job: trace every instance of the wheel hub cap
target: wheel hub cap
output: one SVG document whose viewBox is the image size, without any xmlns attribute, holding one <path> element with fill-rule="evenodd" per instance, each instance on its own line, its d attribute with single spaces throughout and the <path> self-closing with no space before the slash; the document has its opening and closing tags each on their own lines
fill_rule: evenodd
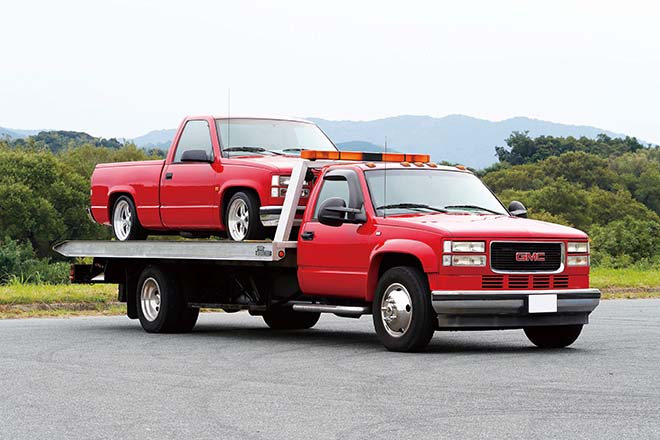
<svg viewBox="0 0 660 440">
<path fill-rule="evenodd" d="M 385 329 L 391 336 L 400 337 L 404 335 L 410 326 L 412 315 L 412 304 L 410 296 L 406 288 L 402 285 L 398 283 L 394 283 L 388 287 L 383 296 L 381 303 L 381 318 Z"/>
<path fill-rule="evenodd" d="M 237 199 L 232 202 L 229 208 L 228 217 L 228 227 L 231 238 L 236 241 L 241 241 L 246 238 L 249 226 L 249 210 L 245 200 Z"/>
<path fill-rule="evenodd" d="M 128 202 L 122 199 L 115 208 L 113 216 L 113 224 L 116 237 L 122 241 L 126 240 L 129 236 L 132 225 L 132 215 L 131 208 Z"/>
<path fill-rule="evenodd" d="M 160 311 L 161 301 L 161 297 L 159 285 L 154 278 L 149 278 L 142 284 L 141 295 L 141 307 L 145 318 L 150 322 L 156 320 Z"/>
</svg>

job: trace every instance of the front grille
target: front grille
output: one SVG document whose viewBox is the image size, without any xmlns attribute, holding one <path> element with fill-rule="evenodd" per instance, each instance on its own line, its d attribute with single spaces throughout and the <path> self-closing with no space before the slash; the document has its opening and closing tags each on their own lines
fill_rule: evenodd
<svg viewBox="0 0 660 440">
<path fill-rule="evenodd" d="M 485 290 L 494 290 L 507 289 L 516 290 L 539 289 L 563 289 L 568 288 L 569 282 L 568 276 L 562 275 L 539 275 L 533 274 L 531 275 L 483 275 L 481 279 L 481 288 Z"/>
<path fill-rule="evenodd" d="M 505 272 L 553 272 L 559 270 L 562 264 L 562 247 L 560 243 L 542 243 L 520 242 L 493 242 L 491 246 L 490 263 L 493 270 Z M 543 257 L 543 261 L 538 261 L 541 256 Z"/>
</svg>

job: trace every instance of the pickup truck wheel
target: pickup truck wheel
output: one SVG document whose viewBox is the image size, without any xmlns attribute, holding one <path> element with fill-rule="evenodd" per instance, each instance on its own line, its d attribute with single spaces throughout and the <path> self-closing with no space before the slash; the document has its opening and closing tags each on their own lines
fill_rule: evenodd
<svg viewBox="0 0 660 440">
<path fill-rule="evenodd" d="M 320 319 L 320 313 L 310 312 L 295 312 L 291 310 L 282 309 L 284 310 L 268 311 L 263 314 L 263 318 L 266 324 L 272 329 L 283 330 L 306 329 L 312 328 Z"/>
<path fill-rule="evenodd" d="M 260 206 L 258 198 L 250 192 L 240 191 L 233 195 L 228 203 L 224 222 L 227 233 L 230 238 L 235 241 L 254 240 L 263 238 L 264 230 L 260 220 L 259 210 Z"/>
<path fill-rule="evenodd" d="M 112 213 L 112 225 L 114 234 L 117 240 L 121 241 L 134 240 L 141 240 L 146 239 L 147 235 L 139 222 L 135 205 L 131 198 L 126 196 L 121 196 L 114 202 Z"/>
<path fill-rule="evenodd" d="M 188 307 L 183 296 L 178 288 L 174 277 L 153 266 L 148 266 L 142 273 L 138 281 L 137 297 L 138 311 L 138 317 L 144 330 L 150 333 L 170 333 L 189 332 L 194 328 L 200 309 Z"/>
<path fill-rule="evenodd" d="M 525 334 L 530 341 L 539 348 L 563 348 L 568 346 L 575 342 L 581 333 L 583 325 L 564 325 L 560 326 L 549 326 L 529 327 L 524 329 Z"/>
<path fill-rule="evenodd" d="M 379 281 L 372 307 L 374 327 L 381 342 L 388 350 L 402 352 L 410 352 L 422 350 L 429 342 L 434 332 L 435 326 L 435 315 L 431 303 L 431 297 L 427 282 L 422 273 L 416 268 L 405 266 L 390 268 L 384 273 Z"/>
</svg>

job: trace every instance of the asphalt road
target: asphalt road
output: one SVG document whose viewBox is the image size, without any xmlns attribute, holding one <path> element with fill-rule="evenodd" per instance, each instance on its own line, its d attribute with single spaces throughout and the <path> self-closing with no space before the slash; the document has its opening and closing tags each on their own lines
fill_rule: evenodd
<svg viewBox="0 0 660 440">
<path fill-rule="evenodd" d="M 624 300 L 603 302 L 573 347 L 553 352 L 533 348 L 521 331 L 436 333 L 426 354 L 401 354 L 384 351 L 375 337 L 370 316 L 355 320 L 326 316 L 310 331 L 276 333 L 266 328 L 261 319 L 243 314 L 204 314 L 193 333 L 185 335 L 150 335 L 143 332 L 138 322 L 122 317 L 14 320 L 0 321 L 0 438 L 76 438 L 85 439 L 108 438 L 321 439 L 518 438 L 623 439 L 660 438 L 660 300 Z"/>
</svg>

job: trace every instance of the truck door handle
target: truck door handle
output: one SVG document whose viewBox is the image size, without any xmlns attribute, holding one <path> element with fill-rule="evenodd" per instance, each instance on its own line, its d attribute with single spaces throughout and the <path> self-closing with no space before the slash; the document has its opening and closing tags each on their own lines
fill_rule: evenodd
<svg viewBox="0 0 660 440">
<path fill-rule="evenodd" d="M 165 180 L 172 180 L 173 174 L 174 173 L 169 172 L 165 174 Z"/>
<path fill-rule="evenodd" d="M 301 234 L 301 238 L 306 241 L 313 240 L 314 236 L 314 232 L 312 231 L 306 231 Z"/>
</svg>

